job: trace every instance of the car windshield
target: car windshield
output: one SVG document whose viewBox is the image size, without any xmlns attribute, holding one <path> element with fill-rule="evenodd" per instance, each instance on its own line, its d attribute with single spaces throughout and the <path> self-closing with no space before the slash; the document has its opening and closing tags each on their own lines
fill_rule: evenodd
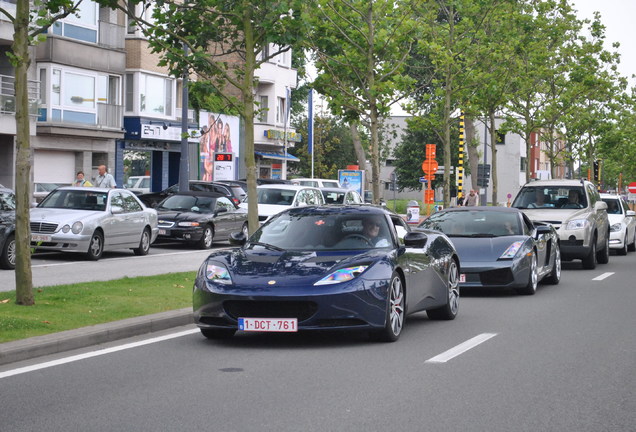
<svg viewBox="0 0 636 432">
<path fill-rule="evenodd" d="M 85 190 L 71 190 L 59 189 L 50 193 L 38 206 L 41 208 L 55 208 L 79 210 L 101 211 L 105 211 L 108 197 L 108 192 L 97 192 L 91 189 Z"/>
<path fill-rule="evenodd" d="M 343 192 L 331 192 L 323 191 L 323 195 L 325 199 L 325 203 L 328 204 L 340 204 L 344 203 L 345 193 Z"/>
<path fill-rule="evenodd" d="M 603 198 L 603 200 L 607 205 L 607 213 L 610 214 L 622 214 L 621 207 L 621 205 L 618 199 L 608 198 Z"/>
<path fill-rule="evenodd" d="M 212 213 L 214 210 L 215 198 L 209 197 L 185 195 L 172 195 L 164 200 L 158 207 L 159 210 L 182 211 L 187 211 L 199 213 Z"/>
<path fill-rule="evenodd" d="M 260 204 L 291 206 L 293 202 L 296 192 L 296 190 L 292 190 L 271 188 L 262 188 L 257 190 L 258 197 L 257 198 L 257 202 Z"/>
<path fill-rule="evenodd" d="M 521 221 L 517 213 L 510 212 L 488 211 L 476 211 L 452 211 L 435 213 L 421 223 L 419 227 L 440 231 L 451 237 L 495 237 L 517 235 L 522 235 Z"/>
<path fill-rule="evenodd" d="M 11 210 L 15 211 L 16 207 L 15 198 L 14 194 L 9 192 L 4 192 L 0 191 L 0 210 L 5 211 L 11 211 Z"/>
<path fill-rule="evenodd" d="M 285 250 L 327 251 L 336 250 L 350 250 L 384 248 L 391 247 L 392 243 L 389 226 L 385 217 L 381 215 L 339 214 L 309 214 L 295 215 L 284 212 L 272 218 L 268 223 L 264 225 L 248 240 L 247 247 L 255 248 L 268 246 Z"/>
<path fill-rule="evenodd" d="M 579 209 L 587 207 L 586 195 L 582 186 L 535 186 L 523 187 L 513 202 L 512 207 L 523 209 L 531 209 L 535 208 L 548 209 Z"/>
</svg>

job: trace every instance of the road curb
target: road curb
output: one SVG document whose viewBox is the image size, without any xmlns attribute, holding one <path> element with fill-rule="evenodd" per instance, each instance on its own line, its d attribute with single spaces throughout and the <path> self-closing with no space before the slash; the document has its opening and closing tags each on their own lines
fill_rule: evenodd
<svg viewBox="0 0 636 432">
<path fill-rule="evenodd" d="M 0 344 L 0 365 L 12 363 L 33 358 L 118 340 L 129 337 L 163 330 L 193 323 L 192 307 L 175 310 L 86 327 Z"/>
</svg>

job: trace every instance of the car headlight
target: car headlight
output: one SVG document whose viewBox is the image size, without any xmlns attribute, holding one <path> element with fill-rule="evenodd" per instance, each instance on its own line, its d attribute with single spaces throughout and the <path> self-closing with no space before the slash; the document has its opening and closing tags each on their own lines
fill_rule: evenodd
<svg viewBox="0 0 636 432">
<path fill-rule="evenodd" d="M 182 221 L 184 222 L 180 222 L 176 225 L 180 226 L 185 227 L 196 227 L 200 226 L 200 224 L 199 222 L 189 221 Z"/>
<path fill-rule="evenodd" d="M 74 234 L 78 234 L 82 232 L 83 228 L 83 223 L 78 221 L 72 224 L 71 230 Z"/>
<path fill-rule="evenodd" d="M 78 234 L 82 232 L 83 226 L 82 222 L 77 221 L 79 222 L 72 223 L 74 224 L 71 226 L 67 224 L 63 226 L 61 230 L 63 233 L 67 233 L 72 230 L 73 234 Z"/>
<path fill-rule="evenodd" d="M 227 285 L 232 284 L 232 280 L 228 270 L 225 266 L 208 263 L 206 267 L 206 279 L 210 281 Z"/>
<path fill-rule="evenodd" d="M 568 222 L 565 229 L 570 230 L 585 229 L 589 227 L 589 221 L 586 219 L 576 219 Z"/>
<path fill-rule="evenodd" d="M 521 247 L 523 243 L 522 241 L 516 241 L 509 246 L 499 258 L 500 259 L 512 259 L 517 253 Z"/>
<path fill-rule="evenodd" d="M 611 224 L 610 231 L 613 232 L 617 232 L 621 230 L 622 229 L 622 225 L 621 223 L 617 223 L 612 225 Z"/>
<path fill-rule="evenodd" d="M 339 269 L 326 276 L 314 284 L 315 286 L 322 285 L 335 284 L 348 281 L 353 279 L 357 277 L 369 267 L 365 265 L 350 267 Z"/>
</svg>

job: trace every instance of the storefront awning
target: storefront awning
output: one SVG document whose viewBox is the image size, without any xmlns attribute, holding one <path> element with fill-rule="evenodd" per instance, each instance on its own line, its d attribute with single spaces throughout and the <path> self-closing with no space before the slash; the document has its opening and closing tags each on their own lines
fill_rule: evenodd
<svg viewBox="0 0 636 432">
<path fill-rule="evenodd" d="M 263 157 L 264 158 L 274 159 L 281 160 L 286 160 L 298 162 L 300 161 L 300 159 L 290 154 L 289 153 L 285 155 L 284 153 L 272 152 L 265 152 L 255 151 L 254 153 Z"/>
</svg>

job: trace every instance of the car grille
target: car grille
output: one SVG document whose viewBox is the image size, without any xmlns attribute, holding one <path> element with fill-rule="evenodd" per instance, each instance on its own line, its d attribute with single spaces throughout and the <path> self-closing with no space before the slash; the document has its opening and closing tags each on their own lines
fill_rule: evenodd
<svg viewBox="0 0 636 432">
<path fill-rule="evenodd" d="M 504 285 L 513 282 L 513 275 L 511 270 L 506 268 L 507 269 L 499 269 L 487 271 L 480 273 L 480 278 L 482 285 L 486 286 L 495 285 Z"/>
<path fill-rule="evenodd" d="M 546 223 L 551 225 L 557 230 L 559 229 L 562 223 L 561 221 L 553 221 L 543 220 L 539 222 L 541 222 Z"/>
<path fill-rule="evenodd" d="M 241 317 L 258 318 L 297 318 L 299 322 L 306 320 L 315 314 L 317 310 L 317 306 L 314 302 L 308 301 L 242 301 L 232 300 L 224 302 L 223 306 L 227 314 L 235 320 Z"/>
<path fill-rule="evenodd" d="M 58 225 L 56 224 L 50 223 L 34 222 L 30 222 L 30 228 L 31 232 L 42 233 L 54 233 L 56 230 Z"/>
<path fill-rule="evenodd" d="M 158 223 L 158 227 L 161 228 L 171 228 L 176 225 L 174 221 L 159 220 Z"/>
</svg>

